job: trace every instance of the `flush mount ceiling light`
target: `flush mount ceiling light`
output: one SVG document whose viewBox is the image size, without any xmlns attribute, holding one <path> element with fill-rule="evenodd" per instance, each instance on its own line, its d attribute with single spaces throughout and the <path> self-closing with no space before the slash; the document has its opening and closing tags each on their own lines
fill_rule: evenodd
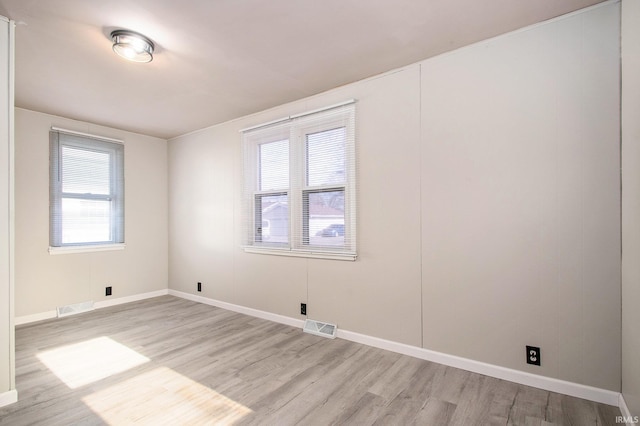
<svg viewBox="0 0 640 426">
<path fill-rule="evenodd" d="M 146 37 L 133 31 L 123 30 L 116 30 L 111 33 L 111 38 L 113 42 L 113 51 L 120 56 L 131 61 L 144 63 L 152 61 L 153 57 L 154 45 L 152 41 Z"/>
</svg>

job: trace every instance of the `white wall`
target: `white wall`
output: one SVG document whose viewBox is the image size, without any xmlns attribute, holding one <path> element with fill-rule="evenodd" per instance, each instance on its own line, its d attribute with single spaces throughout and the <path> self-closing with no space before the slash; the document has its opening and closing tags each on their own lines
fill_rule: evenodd
<svg viewBox="0 0 640 426">
<path fill-rule="evenodd" d="M 202 296 L 298 318 L 300 302 L 308 302 L 308 317 L 339 323 L 340 327 L 419 346 L 421 342 L 420 329 L 420 235 L 414 230 L 419 229 L 419 92 L 419 66 L 415 65 L 391 75 L 358 83 L 315 98 L 308 99 L 173 140 L 169 145 L 170 171 L 170 288 L 193 293 L 199 280 L 203 285 Z M 346 262 L 246 254 L 241 249 L 241 149 L 239 129 L 298 112 L 310 110 L 350 98 L 357 98 L 358 155 L 360 159 L 358 174 L 360 191 L 359 208 L 363 213 L 358 224 L 359 258 L 358 262 Z"/>
<path fill-rule="evenodd" d="M 423 170 L 423 329 L 425 346 L 443 352 L 607 389 L 619 390 L 620 364 L 620 237 L 619 130 L 619 20 L 617 3 L 534 27 L 424 62 L 422 76 Z M 542 367 L 523 365 L 526 344 L 542 347 Z"/>
<path fill-rule="evenodd" d="M 12 132 L 13 82 L 11 77 L 13 64 L 13 23 L 0 15 L 0 406 L 15 402 L 16 398 L 15 389 L 15 368 L 14 355 L 15 349 L 13 313 L 14 305 L 13 221 L 13 147 Z"/>
<path fill-rule="evenodd" d="M 622 166 L 622 244 L 622 391 L 627 405 L 632 415 L 640 415 L 640 261 L 640 94 L 640 2 L 633 0 L 623 0 L 622 5 L 622 151 L 623 155 Z"/>
<path fill-rule="evenodd" d="M 508 367 L 615 391 L 620 391 L 620 261 L 618 57 L 618 4 L 610 4 L 504 36 L 316 96 L 180 137 L 169 141 L 169 288 L 195 294 L 196 282 L 202 282 L 204 296 L 299 319 L 299 302 L 308 303 L 308 317 L 335 323 L 343 329 Z M 241 147 L 239 129 L 348 99 L 357 98 L 357 146 L 359 161 L 358 260 L 354 262 L 291 258 L 244 253 L 241 248 Z M 526 366 L 524 344 L 541 345 L 543 367 Z"/>
<path fill-rule="evenodd" d="M 16 286 L 15 307 L 17 318 L 54 311 L 56 307 L 91 300 L 96 302 L 160 290 L 167 289 L 168 226 L 167 211 L 167 152 L 165 140 L 103 127 L 22 109 L 16 109 Z M 52 255 L 48 254 L 49 236 L 49 131 L 52 126 L 125 140 L 125 250 L 116 251 Z M 113 296 L 105 297 L 105 286 L 113 286 Z"/>
</svg>

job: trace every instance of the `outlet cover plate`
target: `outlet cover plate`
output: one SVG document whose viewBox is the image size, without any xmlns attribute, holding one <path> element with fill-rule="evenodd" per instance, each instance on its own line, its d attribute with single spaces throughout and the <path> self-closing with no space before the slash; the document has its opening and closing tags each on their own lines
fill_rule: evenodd
<svg viewBox="0 0 640 426">
<path fill-rule="evenodd" d="M 526 345 L 526 358 L 527 364 L 535 365 L 540 366 L 541 364 L 541 354 L 540 347 L 530 346 Z"/>
</svg>

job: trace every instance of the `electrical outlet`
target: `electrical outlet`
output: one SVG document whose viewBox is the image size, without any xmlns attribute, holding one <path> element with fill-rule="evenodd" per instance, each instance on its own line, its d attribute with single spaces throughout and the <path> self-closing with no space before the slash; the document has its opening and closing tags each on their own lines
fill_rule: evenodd
<svg viewBox="0 0 640 426">
<path fill-rule="evenodd" d="M 307 308 L 306 303 L 301 303 L 300 306 L 300 311 L 301 315 L 306 315 L 306 310 Z"/>
<path fill-rule="evenodd" d="M 202 286 L 201 282 L 198 282 L 197 285 L 197 291 L 200 292 L 202 291 Z"/>
<path fill-rule="evenodd" d="M 113 287 L 109 286 L 105 288 L 105 295 L 107 296 L 111 296 L 112 294 L 112 288 Z"/>
<path fill-rule="evenodd" d="M 526 346 L 526 356 L 527 364 L 535 365 L 540 366 L 541 364 L 541 352 L 539 347 L 530 346 Z"/>
</svg>

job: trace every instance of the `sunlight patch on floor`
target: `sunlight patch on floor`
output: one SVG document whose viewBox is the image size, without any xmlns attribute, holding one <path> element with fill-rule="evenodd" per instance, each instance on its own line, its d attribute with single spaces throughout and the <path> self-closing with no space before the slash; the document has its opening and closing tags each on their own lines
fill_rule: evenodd
<svg viewBox="0 0 640 426">
<path fill-rule="evenodd" d="M 105 336 L 44 351 L 37 354 L 37 358 L 70 388 L 74 389 L 100 380 L 125 371 L 150 361 L 148 358 L 129 348 Z"/>
<path fill-rule="evenodd" d="M 192 380 L 166 367 L 159 367 L 84 397 L 81 400 L 107 423 L 112 425 L 131 424 L 131 423 L 157 425 L 161 424 L 174 425 L 213 424 L 232 424 L 253 411 L 252 410 L 199 383 Z"/>
</svg>

